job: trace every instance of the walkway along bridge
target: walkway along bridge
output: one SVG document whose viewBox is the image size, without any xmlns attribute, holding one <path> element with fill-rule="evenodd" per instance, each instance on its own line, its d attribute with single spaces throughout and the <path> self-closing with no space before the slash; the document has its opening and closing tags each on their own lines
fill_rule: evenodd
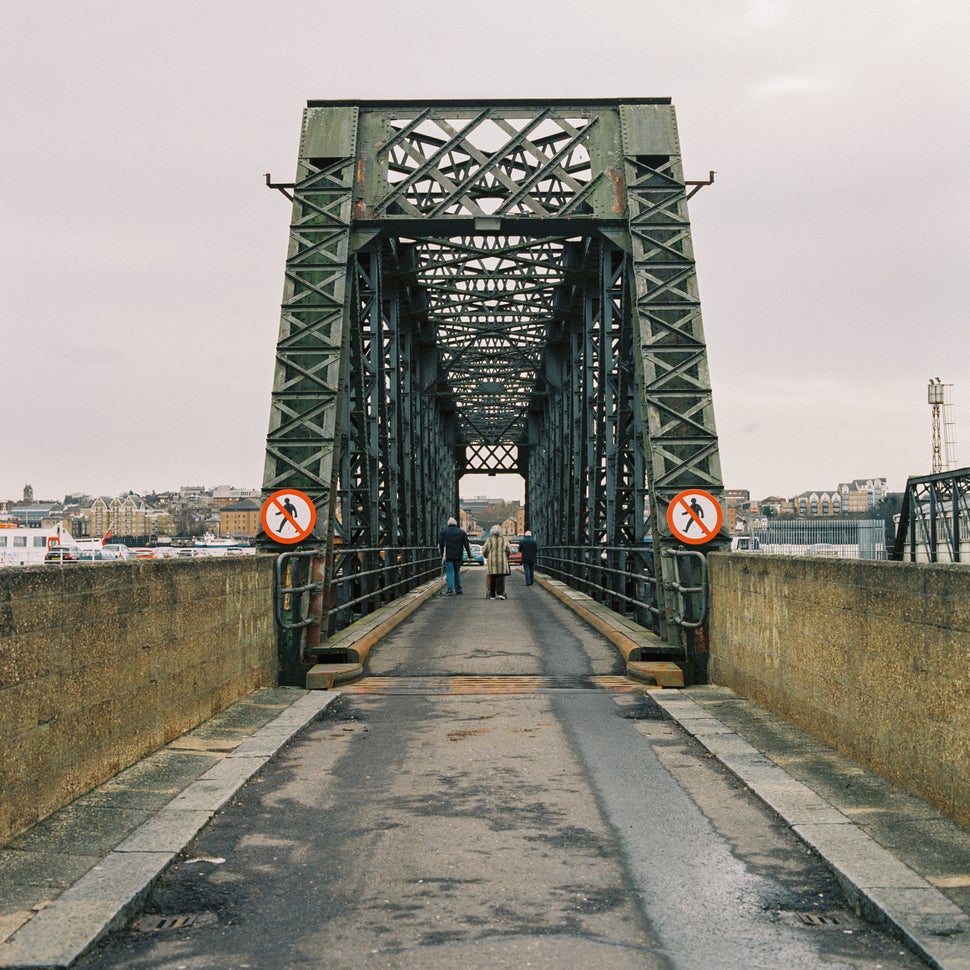
<svg viewBox="0 0 970 970">
<path fill-rule="evenodd" d="M 704 554 L 675 540 L 667 523 L 667 506 L 684 489 L 703 489 L 720 500 L 722 480 L 686 200 L 705 182 L 684 179 L 674 108 L 667 98 L 561 101 L 310 101 L 305 109 L 295 183 L 266 183 L 291 198 L 293 207 L 263 487 L 265 497 L 288 487 L 308 494 L 318 510 L 317 529 L 285 556 L 280 574 L 283 678 L 296 683 L 306 663 L 327 653 L 327 635 L 433 577 L 441 568 L 435 537 L 459 504 L 459 481 L 465 473 L 518 474 L 524 478 L 528 527 L 541 539 L 544 571 L 609 603 L 655 633 L 656 658 L 677 661 L 691 679 L 704 652 Z M 721 545 L 715 534 L 703 551 Z"/>
</svg>

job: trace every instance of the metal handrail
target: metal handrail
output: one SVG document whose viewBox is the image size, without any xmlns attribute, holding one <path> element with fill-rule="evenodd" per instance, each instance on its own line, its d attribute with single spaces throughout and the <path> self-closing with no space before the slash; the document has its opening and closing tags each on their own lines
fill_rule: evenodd
<svg viewBox="0 0 970 970">
<path fill-rule="evenodd" d="M 541 553 L 541 571 L 588 595 L 595 600 L 611 605 L 619 611 L 632 613 L 636 621 L 647 629 L 658 630 L 660 612 L 657 593 L 657 579 L 654 572 L 653 549 L 649 546 L 608 546 L 562 545 L 558 546 L 543 546 Z"/>
<path fill-rule="evenodd" d="M 685 629 L 696 629 L 702 626 L 707 617 L 707 564 L 705 556 L 696 550 L 678 549 L 665 550 L 664 555 L 671 556 L 674 562 L 676 579 L 665 586 L 677 594 L 679 610 L 671 614 L 670 619 L 679 626 Z M 680 582 L 681 577 L 680 560 L 692 560 L 700 564 L 700 585 L 685 585 Z M 699 618 L 689 620 L 685 617 L 688 607 L 688 597 L 699 597 Z"/>
<path fill-rule="evenodd" d="M 280 553 L 276 560 L 275 616 L 278 627 L 283 630 L 298 630 L 321 625 L 321 636 L 329 636 L 348 625 L 360 616 L 366 615 L 440 574 L 441 560 L 437 547 L 355 547 L 339 546 L 332 551 L 324 573 L 330 578 L 326 584 L 317 578 L 285 584 L 289 561 L 304 561 L 307 565 L 326 556 L 324 547 L 306 548 Z M 313 613 L 303 608 L 303 596 L 325 594 L 328 605 L 324 612 Z M 308 568 L 301 574 L 311 576 Z"/>
<path fill-rule="evenodd" d="M 290 606 L 294 606 L 292 597 L 296 597 L 295 609 L 289 610 L 298 616 L 302 615 L 301 603 L 304 593 L 320 593 L 324 585 L 320 582 L 316 581 L 290 586 L 284 585 L 288 560 L 309 560 L 322 554 L 323 549 L 302 549 L 295 551 L 282 553 L 277 556 L 275 564 L 276 592 L 274 597 L 275 619 L 279 629 L 288 630 L 302 629 L 319 624 L 319 618 L 309 614 L 299 621 L 287 620 L 284 615 L 284 605 L 289 597 Z"/>
<path fill-rule="evenodd" d="M 332 568 L 328 571 L 332 603 L 327 612 L 329 636 L 357 618 L 354 614 L 366 615 L 433 578 L 441 573 L 441 555 L 436 546 L 402 546 L 355 547 L 339 546 L 333 552 Z"/>
<path fill-rule="evenodd" d="M 667 549 L 662 552 L 674 562 L 674 578 L 664 584 L 665 597 L 658 596 L 658 580 L 652 546 L 602 546 L 564 545 L 542 547 L 540 570 L 620 612 L 631 614 L 636 622 L 648 630 L 660 631 L 660 599 L 668 600 L 667 621 L 687 630 L 700 628 L 707 618 L 707 561 L 702 553 L 690 549 Z M 441 575 L 440 551 L 434 546 L 387 547 L 357 547 L 339 546 L 333 550 L 326 574 L 329 578 L 328 590 L 317 580 L 283 586 L 286 559 L 323 557 L 323 548 L 282 553 L 277 559 L 276 620 L 281 629 L 294 630 L 322 624 L 321 637 L 329 636 L 412 589 Z M 304 615 L 298 598 L 326 592 L 327 606 L 321 615 Z M 681 563 L 697 563 L 698 578 L 683 581 Z M 283 613 L 284 598 L 298 597 L 289 619 Z"/>
</svg>

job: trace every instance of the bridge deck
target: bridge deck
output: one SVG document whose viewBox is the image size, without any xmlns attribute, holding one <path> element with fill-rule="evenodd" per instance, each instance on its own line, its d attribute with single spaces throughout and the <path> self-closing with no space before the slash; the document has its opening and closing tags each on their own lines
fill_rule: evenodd
<svg viewBox="0 0 970 970">
<path fill-rule="evenodd" d="M 364 679 L 337 692 L 262 691 L 0 849 L 2 884 L 0 966 L 69 965 L 113 919 L 138 916 L 136 898 L 173 857 L 149 899 L 146 911 L 164 919 L 151 934 L 127 928 L 80 961 L 80 966 L 193 965 L 191 952 L 207 966 L 229 966 L 244 953 L 254 965 L 292 966 L 315 952 L 334 966 L 498 966 L 509 965 L 750 966 L 784 951 L 787 965 L 817 966 L 822 952 L 849 961 L 855 944 L 885 967 L 919 965 L 850 912 L 857 898 L 874 915 L 893 920 L 936 966 L 965 967 L 970 907 L 970 836 L 919 801 L 725 690 L 651 691 L 623 677 L 624 660 L 614 647 L 538 587 L 526 589 L 514 573 L 508 601 L 484 601 L 481 574 L 466 570 L 464 597 L 431 598 L 371 651 Z M 830 861 L 855 897 L 847 903 L 783 826 L 777 826 L 745 789 L 757 792 Z M 841 920 L 842 933 L 820 936 L 799 917 Z M 716 770 L 688 734 L 731 767 L 743 784 Z"/>
</svg>

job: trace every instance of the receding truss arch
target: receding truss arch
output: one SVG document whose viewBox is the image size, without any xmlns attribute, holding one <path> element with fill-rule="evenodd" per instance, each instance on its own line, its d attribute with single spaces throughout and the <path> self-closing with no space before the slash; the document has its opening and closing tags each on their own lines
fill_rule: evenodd
<svg viewBox="0 0 970 970">
<path fill-rule="evenodd" d="M 304 114 L 263 489 L 302 488 L 315 500 L 327 545 L 412 546 L 432 543 L 443 521 L 457 509 L 459 477 L 469 473 L 517 473 L 525 478 L 528 525 L 549 545 L 641 547 L 648 532 L 658 549 L 672 542 L 664 515 L 671 498 L 685 488 L 721 489 L 718 449 L 676 123 L 668 98 L 558 102 L 310 102 Z"/>
</svg>

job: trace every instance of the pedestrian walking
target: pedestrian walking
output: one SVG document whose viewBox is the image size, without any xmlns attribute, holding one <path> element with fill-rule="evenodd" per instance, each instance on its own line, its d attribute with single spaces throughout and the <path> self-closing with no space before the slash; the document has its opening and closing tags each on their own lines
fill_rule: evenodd
<svg viewBox="0 0 970 970">
<path fill-rule="evenodd" d="M 462 595 L 461 568 L 465 551 L 471 558 L 471 549 L 467 534 L 459 527 L 455 518 L 451 517 L 439 536 L 438 545 L 441 552 L 445 570 L 447 588 L 444 595 Z"/>
<path fill-rule="evenodd" d="M 534 582 L 534 567 L 536 563 L 538 552 L 538 545 L 531 531 L 527 531 L 524 537 L 519 543 L 519 550 L 521 554 L 523 570 L 525 577 L 525 586 L 531 586 Z"/>
<path fill-rule="evenodd" d="M 487 570 L 487 597 L 491 599 L 507 599 L 505 592 L 505 577 L 510 574 L 509 559 L 511 547 L 507 539 L 503 536 L 499 524 L 491 527 L 490 533 L 483 546 L 482 550 Z"/>
</svg>

